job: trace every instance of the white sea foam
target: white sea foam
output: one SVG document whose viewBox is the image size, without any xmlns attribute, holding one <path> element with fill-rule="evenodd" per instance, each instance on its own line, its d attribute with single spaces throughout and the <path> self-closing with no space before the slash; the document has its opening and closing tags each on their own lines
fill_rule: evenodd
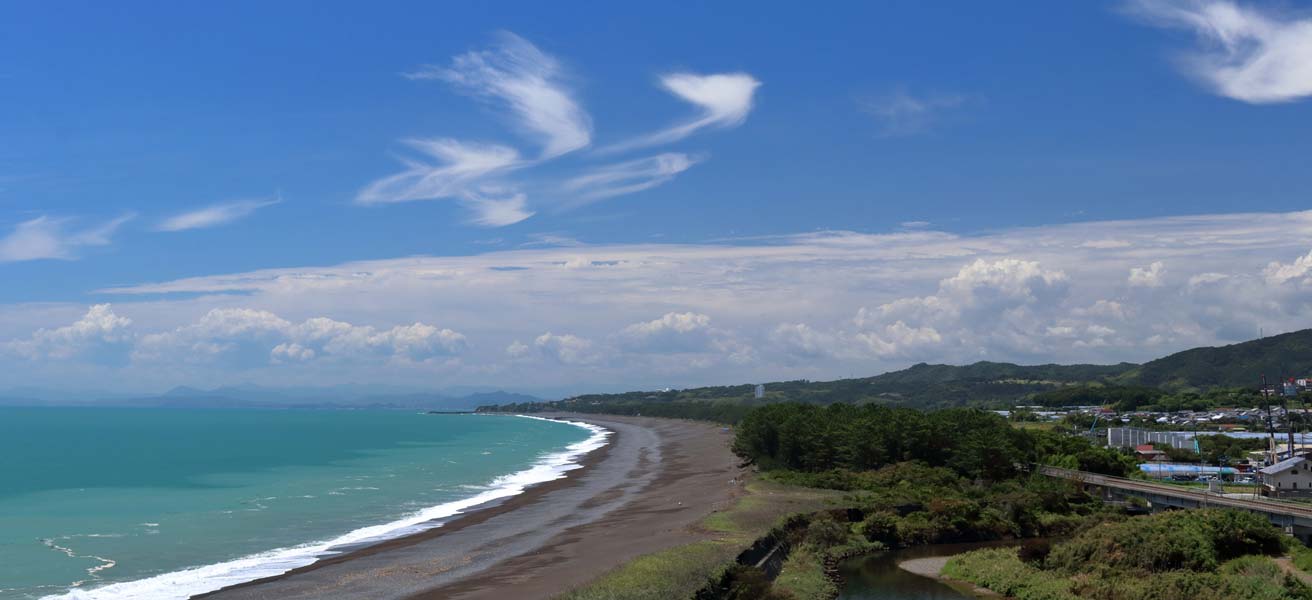
<svg viewBox="0 0 1312 600">
<path fill-rule="evenodd" d="M 87 590 L 74 589 L 61 594 L 44 596 L 41 600 L 129 600 L 144 599 L 157 600 L 182 599 L 252 580 L 279 575 L 315 562 L 320 558 L 340 553 L 342 548 L 387 540 L 438 526 L 431 521 L 450 517 L 486 503 L 520 494 L 529 486 L 562 478 L 567 472 L 580 468 L 579 458 L 606 445 L 610 431 L 588 423 L 554 420 L 590 430 L 589 439 L 568 446 L 563 451 L 543 456 L 530 468 L 494 479 L 487 490 L 472 497 L 422 509 L 396 521 L 357 529 L 334 539 L 264 552 L 220 563 L 181 570 L 134 581 L 118 583 Z M 524 418 L 550 420 L 531 416 L 519 415 Z"/>
</svg>

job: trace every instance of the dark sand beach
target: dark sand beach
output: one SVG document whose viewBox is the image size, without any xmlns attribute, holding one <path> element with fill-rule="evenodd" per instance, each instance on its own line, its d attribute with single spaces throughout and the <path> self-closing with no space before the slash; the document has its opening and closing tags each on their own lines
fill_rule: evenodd
<svg viewBox="0 0 1312 600">
<path fill-rule="evenodd" d="M 283 575 L 223 589 L 203 597 L 224 599 L 351 598 L 388 599 L 392 598 L 457 599 L 548 598 L 582 584 L 638 556 L 710 536 L 693 526 L 713 511 L 724 508 L 740 490 L 741 472 L 728 448 L 731 436 L 710 424 L 654 418 L 568 415 L 570 419 L 594 423 L 615 432 L 609 445 L 586 456 L 584 468 L 571 472 L 566 478 L 535 486 L 518 496 L 450 520 L 438 528 L 345 553 Z"/>
</svg>

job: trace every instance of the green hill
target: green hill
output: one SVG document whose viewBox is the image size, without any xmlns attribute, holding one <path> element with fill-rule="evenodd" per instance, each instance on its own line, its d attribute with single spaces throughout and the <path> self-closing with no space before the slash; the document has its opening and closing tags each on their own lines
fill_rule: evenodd
<svg viewBox="0 0 1312 600">
<path fill-rule="evenodd" d="M 1172 389 L 1188 388 L 1203 389 L 1214 387 L 1255 387 L 1264 373 L 1272 383 L 1283 377 L 1303 377 L 1312 375 L 1312 329 L 1308 329 L 1220 347 L 1204 347 L 1187 350 L 1145 363 L 1116 377 L 1115 382 L 1120 383 Z"/>
<path fill-rule="evenodd" d="M 1168 392 L 1197 391 L 1226 388 L 1255 388 L 1264 372 L 1273 383 L 1281 376 L 1312 376 L 1312 329 L 1220 347 L 1195 348 L 1139 365 L 1128 363 L 1108 365 L 1022 365 L 994 362 L 979 362 L 962 366 L 920 363 L 908 368 L 871 377 L 818 382 L 803 380 L 766 383 L 764 399 L 754 399 L 754 385 L 721 386 L 662 391 L 639 391 L 616 394 L 589 394 L 552 402 L 537 402 L 483 407 L 479 409 L 530 412 L 550 410 L 694 417 L 730 422 L 755 405 L 788 401 L 822 404 L 841 403 L 870 403 L 928 409 L 962 406 L 1004 408 L 1026 401 L 1056 406 L 1075 404 L 1113 404 L 1132 407 L 1155 403 Z"/>
</svg>

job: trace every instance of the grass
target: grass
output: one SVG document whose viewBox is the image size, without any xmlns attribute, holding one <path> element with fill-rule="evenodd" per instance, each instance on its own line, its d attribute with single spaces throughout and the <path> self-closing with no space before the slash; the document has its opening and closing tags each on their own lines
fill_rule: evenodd
<svg viewBox="0 0 1312 600">
<path fill-rule="evenodd" d="M 774 582 L 774 589 L 786 592 L 798 600 L 828 600 L 836 596 L 838 590 L 836 585 L 825 576 L 822 557 L 811 546 L 803 546 L 792 552 Z"/>
<path fill-rule="evenodd" d="M 1302 571 L 1312 573 L 1312 549 L 1296 541 L 1290 543 L 1290 555 L 1293 566 Z"/>
<path fill-rule="evenodd" d="M 710 515 L 696 527 L 707 539 L 645 555 L 618 567 L 587 584 L 558 596 L 558 600 L 662 600 L 688 597 L 731 565 L 737 555 L 757 538 L 765 534 L 782 518 L 793 513 L 815 511 L 828 507 L 831 500 L 843 497 L 840 492 L 784 485 L 753 478 L 746 486 L 746 491 L 731 508 Z"/>
<path fill-rule="evenodd" d="M 974 551 L 953 557 L 942 570 L 945 576 L 974 584 L 1018 600 L 1072 600 L 1076 599 L 1123 600 L 1142 598 L 1161 600 L 1275 600 L 1312 598 L 1312 590 L 1285 572 L 1279 564 L 1269 556 L 1249 555 L 1238 557 L 1206 570 L 1179 569 L 1154 571 L 1135 568 L 1120 568 L 1101 562 L 1081 564 L 1076 568 L 1062 568 L 1051 556 L 1041 565 L 1022 563 L 1014 549 L 999 548 Z M 1295 542 L 1290 549 L 1293 564 L 1301 569 L 1300 564 L 1312 566 L 1312 551 Z"/>
<path fill-rule="evenodd" d="M 688 597 L 722 569 L 725 562 L 732 559 L 736 552 L 715 541 L 701 541 L 642 556 L 621 566 L 582 588 L 571 591 L 559 597 L 564 600 L 663 600 Z"/>
<path fill-rule="evenodd" d="M 1003 595 L 1021 600 L 1074 600 L 1078 598 L 1071 590 L 1071 581 L 1067 578 L 1035 568 L 1020 561 L 1014 548 L 995 548 L 975 551 L 953 557 L 944 567 L 943 574 L 951 578 L 976 584 Z"/>
</svg>

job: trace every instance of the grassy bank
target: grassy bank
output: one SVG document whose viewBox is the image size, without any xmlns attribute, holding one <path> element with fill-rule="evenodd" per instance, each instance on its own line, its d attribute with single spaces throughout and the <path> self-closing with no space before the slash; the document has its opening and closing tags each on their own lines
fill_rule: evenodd
<svg viewBox="0 0 1312 600">
<path fill-rule="evenodd" d="M 1199 510 L 1164 513 L 1097 525 L 1055 546 L 1027 545 L 1019 549 L 985 549 L 954 557 L 944 568 L 943 574 L 1021 600 L 1129 600 L 1148 597 L 1160 600 L 1249 600 L 1312 599 L 1312 590 L 1273 559 L 1293 549 L 1296 558 L 1307 555 L 1261 517 L 1235 511 Z"/>
<path fill-rule="evenodd" d="M 814 512 L 828 507 L 843 496 L 840 492 L 813 489 L 754 479 L 746 485 L 745 492 L 730 509 L 713 513 L 700 524 L 698 531 L 706 539 L 640 557 L 617 568 L 588 584 L 557 597 L 563 600 L 667 600 L 673 598 L 687 598 L 731 567 L 739 553 L 768 532 L 785 517 L 792 514 Z"/>
</svg>

